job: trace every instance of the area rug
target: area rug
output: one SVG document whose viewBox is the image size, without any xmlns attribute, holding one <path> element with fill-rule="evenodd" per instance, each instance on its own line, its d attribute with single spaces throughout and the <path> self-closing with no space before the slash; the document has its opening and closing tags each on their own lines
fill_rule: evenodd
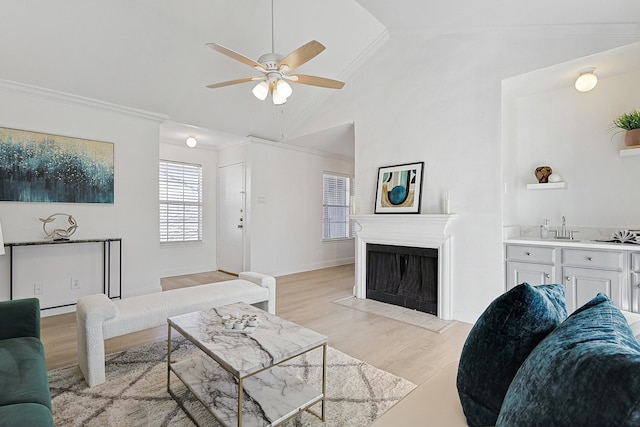
<svg viewBox="0 0 640 427">
<path fill-rule="evenodd" d="M 167 392 L 166 342 L 159 342 L 117 353 L 107 355 L 106 370 L 107 382 L 89 389 L 77 365 L 53 370 L 49 372 L 54 418 L 57 427 L 72 426 L 194 426 L 192 422 Z M 415 387 L 414 383 L 380 370 L 328 346 L 327 357 L 327 394 L 325 422 L 305 411 L 283 424 L 288 427 L 317 426 L 339 427 L 348 426 L 368 426 Z M 318 349 L 283 364 L 291 372 L 315 386 L 321 387 L 322 350 Z M 199 351 L 184 339 L 172 340 L 173 361 L 189 357 Z M 217 422 L 196 402 L 186 406 L 195 408 L 196 418 L 202 425 L 218 426 Z M 178 380 L 172 376 L 172 390 L 182 385 Z M 321 407 L 318 403 L 312 409 L 319 413 Z M 185 389 L 180 393 L 190 393 Z"/>
<path fill-rule="evenodd" d="M 333 303 L 358 310 L 364 312 L 377 315 L 423 328 L 436 333 L 443 333 L 456 321 L 447 321 L 430 314 L 370 299 L 361 299 L 353 297 L 348 297 L 340 300 L 333 301 Z"/>
</svg>

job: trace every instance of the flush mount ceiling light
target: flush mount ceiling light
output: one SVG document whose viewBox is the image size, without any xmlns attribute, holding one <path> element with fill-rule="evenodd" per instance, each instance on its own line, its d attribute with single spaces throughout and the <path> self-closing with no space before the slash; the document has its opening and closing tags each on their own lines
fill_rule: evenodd
<svg viewBox="0 0 640 427">
<path fill-rule="evenodd" d="M 273 103 L 278 106 L 286 103 L 287 99 L 292 93 L 292 89 L 287 81 L 308 85 L 334 89 L 340 89 L 344 86 L 344 82 L 321 77 L 301 74 L 287 74 L 312 59 L 325 50 L 325 46 L 314 40 L 300 47 L 285 57 L 274 52 L 274 33 L 273 0 L 271 0 L 271 37 L 272 53 L 264 54 L 256 61 L 215 43 L 206 44 L 214 50 L 255 69 L 260 72 L 262 76 L 249 77 L 208 85 L 211 89 L 253 81 L 259 82 L 251 91 L 260 100 L 265 100 L 270 93 Z"/>
<path fill-rule="evenodd" d="M 186 145 L 191 148 L 195 148 L 197 145 L 197 141 L 195 137 L 191 136 L 189 136 L 186 140 Z"/>
<path fill-rule="evenodd" d="M 598 80 L 597 76 L 594 73 L 596 67 L 589 67 L 578 71 L 579 76 L 575 82 L 575 88 L 580 92 L 588 92 L 595 88 L 597 84 Z"/>
</svg>

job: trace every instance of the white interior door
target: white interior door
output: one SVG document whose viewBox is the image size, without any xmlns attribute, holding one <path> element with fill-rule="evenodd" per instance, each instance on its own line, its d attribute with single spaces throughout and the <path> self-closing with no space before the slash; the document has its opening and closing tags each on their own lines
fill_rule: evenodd
<svg viewBox="0 0 640 427">
<path fill-rule="evenodd" d="M 231 165 L 220 167 L 218 171 L 218 204 L 219 208 L 218 251 L 218 269 L 231 273 L 239 273 L 245 270 L 244 260 L 245 212 L 245 182 L 244 163 L 237 163 Z"/>
</svg>

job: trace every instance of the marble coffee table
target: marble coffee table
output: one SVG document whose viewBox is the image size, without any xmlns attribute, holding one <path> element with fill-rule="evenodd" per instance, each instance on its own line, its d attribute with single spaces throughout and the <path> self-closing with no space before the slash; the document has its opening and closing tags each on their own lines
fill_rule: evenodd
<svg viewBox="0 0 640 427">
<path fill-rule="evenodd" d="M 167 390 L 194 422 L 199 423 L 171 388 L 172 372 L 188 388 L 214 417 L 225 426 L 276 426 L 306 409 L 324 421 L 326 385 L 326 355 L 327 337 L 244 303 L 237 303 L 202 311 L 168 318 L 168 357 Z M 323 352 L 322 390 L 316 390 L 304 381 L 288 373 L 286 368 L 277 365 L 321 347 Z M 202 351 L 187 360 L 172 361 L 171 337 L 174 329 Z M 222 321 L 225 316 L 239 317 L 244 314 L 257 315 L 260 320 L 259 326 L 242 331 L 227 331 Z M 318 415 L 310 407 L 321 401 L 321 411 Z"/>
</svg>

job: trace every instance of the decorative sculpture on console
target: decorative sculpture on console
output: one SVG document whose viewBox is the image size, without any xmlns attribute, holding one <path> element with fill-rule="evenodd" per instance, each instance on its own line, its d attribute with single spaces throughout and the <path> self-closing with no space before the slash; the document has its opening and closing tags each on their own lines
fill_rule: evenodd
<svg viewBox="0 0 640 427">
<path fill-rule="evenodd" d="M 63 213 L 55 213 L 46 218 L 39 218 L 39 220 L 43 222 L 43 228 L 45 235 L 45 239 L 62 240 L 69 240 L 70 238 L 75 232 L 78 227 L 76 220 L 74 219 L 72 215 Z M 56 217 L 67 217 L 67 222 L 71 225 L 66 228 L 55 228 L 51 231 L 47 231 L 47 224 L 53 223 L 57 221 L 64 221 L 64 219 L 59 219 Z"/>
</svg>

